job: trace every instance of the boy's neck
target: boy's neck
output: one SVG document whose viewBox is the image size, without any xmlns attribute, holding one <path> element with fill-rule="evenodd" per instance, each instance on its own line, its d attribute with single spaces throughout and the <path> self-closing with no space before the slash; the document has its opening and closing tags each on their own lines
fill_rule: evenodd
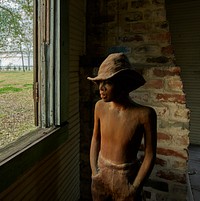
<svg viewBox="0 0 200 201">
<path fill-rule="evenodd" d="M 110 103 L 112 108 L 123 109 L 121 110 L 125 109 L 131 105 L 132 102 L 133 104 L 133 102 L 129 96 L 128 96 L 115 100 L 111 101 L 111 103 Z"/>
</svg>

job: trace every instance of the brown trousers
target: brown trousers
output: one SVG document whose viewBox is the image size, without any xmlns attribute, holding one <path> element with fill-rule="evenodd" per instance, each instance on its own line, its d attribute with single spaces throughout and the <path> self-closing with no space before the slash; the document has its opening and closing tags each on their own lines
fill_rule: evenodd
<svg viewBox="0 0 200 201">
<path fill-rule="evenodd" d="M 92 178 L 92 186 L 91 184 L 92 195 L 93 201 L 142 201 L 142 197 L 139 192 L 135 197 L 135 195 L 131 195 L 130 189 L 131 183 L 132 185 L 137 173 L 140 166 L 139 162 L 130 163 L 117 165 L 112 163 L 105 159 L 100 155 L 99 156 L 98 164 L 99 170 L 98 174 L 93 177 Z"/>
</svg>

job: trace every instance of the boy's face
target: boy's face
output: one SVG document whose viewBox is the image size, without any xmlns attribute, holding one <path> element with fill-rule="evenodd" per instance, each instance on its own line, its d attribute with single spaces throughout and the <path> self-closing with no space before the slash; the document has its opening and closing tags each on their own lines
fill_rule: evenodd
<svg viewBox="0 0 200 201">
<path fill-rule="evenodd" d="M 103 101 L 107 102 L 114 101 L 116 98 L 117 92 L 117 88 L 113 81 L 110 79 L 106 80 L 100 81 L 98 83 L 100 96 Z"/>
</svg>

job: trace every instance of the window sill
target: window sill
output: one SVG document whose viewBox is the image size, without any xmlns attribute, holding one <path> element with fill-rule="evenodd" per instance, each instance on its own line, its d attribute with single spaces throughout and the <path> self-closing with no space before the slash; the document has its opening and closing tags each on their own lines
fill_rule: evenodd
<svg viewBox="0 0 200 201">
<path fill-rule="evenodd" d="M 43 128 L 38 128 L 33 131 L 29 133 L 26 134 L 15 141 L 11 143 L 0 149 L 0 154 L 1 152 L 0 159 L 0 166 L 7 162 L 13 158 L 17 155 L 24 151 L 46 137 L 51 133 L 55 131 L 54 130 L 53 128 L 48 128 L 41 129 Z"/>
<path fill-rule="evenodd" d="M 1 180 L 0 185 L 0 193 L 4 190 L 10 185 L 21 175 L 36 164 L 39 161 L 59 147 L 63 143 L 67 140 L 68 136 L 68 132 L 67 125 L 66 126 L 55 128 L 43 129 L 39 128 L 23 136 L 14 142 L 1 149 L 0 150 L 0 176 Z"/>
</svg>

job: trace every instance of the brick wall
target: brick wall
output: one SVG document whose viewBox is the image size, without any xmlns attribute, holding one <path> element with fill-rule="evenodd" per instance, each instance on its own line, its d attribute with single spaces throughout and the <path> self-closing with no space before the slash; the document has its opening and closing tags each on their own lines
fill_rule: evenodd
<svg viewBox="0 0 200 201">
<path fill-rule="evenodd" d="M 157 157 L 156 164 L 151 175 L 150 179 L 147 183 L 145 189 L 148 200 L 186 200 L 187 192 L 186 174 L 187 172 L 187 161 L 188 157 L 187 148 L 189 141 L 188 135 L 189 133 L 189 111 L 186 107 L 185 102 L 185 95 L 182 89 L 182 82 L 180 76 L 180 67 L 153 67 L 144 69 L 143 74 L 147 82 L 144 86 L 130 93 L 131 96 L 136 102 L 153 107 L 156 111 L 158 119 L 157 124 L 158 138 Z M 143 158 L 142 149 L 139 154 L 139 158 Z"/>
<path fill-rule="evenodd" d="M 180 200 L 178 201 L 186 200 L 187 188 L 186 180 L 187 166 L 187 149 L 189 142 L 188 136 L 189 132 L 189 111 L 186 107 L 185 95 L 183 91 L 183 85 L 180 75 L 181 67 L 177 67 L 175 64 L 174 52 L 165 11 L 165 0 L 110 0 L 106 1 L 102 0 L 88 0 L 87 9 L 87 54 L 84 60 L 81 70 L 81 116 L 83 123 L 81 129 L 81 167 L 82 171 L 81 178 L 82 192 L 82 200 L 90 200 L 90 180 L 89 151 L 91 135 L 92 130 L 93 106 L 97 97 L 86 79 L 87 76 L 92 74 L 92 70 L 96 73 L 96 68 L 109 53 L 116 52 L 122 52 L 126 53 L 134 67 L 142 72 L 147 82 L 143 87 L 131 93 L 131 96 L 136 102 L 153 107 L 156 111 L 158 116 L 158 139 L 157 158 L 155 167 L 148 182 L 145 187 L 147 200 Z M 89 89 L 89 94 L 85 95 L 83 93 Z M 142 158 L 142 149 L 138 157 Z"/>
<path fill-rule="evenodd" d="M 171 44 L 171 37 L 169 31 L 169 27 L 166 19 L 165 0 L 114 0 L 104 1 L 102 0 L 94 1 L 88 0 L 88 22 L 87 35 L 89 43 L 87 50 L 88 55 L 90 55 L 95 58 L 100 57 L 112 52 L 121 51 L 126 52 L 133 64 L 153 66 L 166 66 L 173 65 L 174 59 L 173 48 Z"/>
</svg>

